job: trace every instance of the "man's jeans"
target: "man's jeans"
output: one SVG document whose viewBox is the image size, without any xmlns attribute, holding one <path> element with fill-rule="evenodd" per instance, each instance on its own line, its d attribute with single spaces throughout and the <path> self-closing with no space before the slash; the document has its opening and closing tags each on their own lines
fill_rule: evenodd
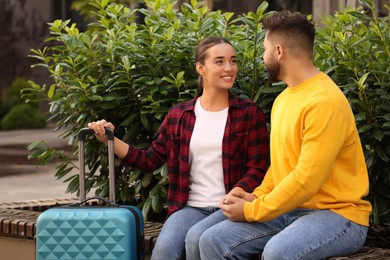
<svg viewBox="0 0 390 260">
<path fill-rule="evenodd" d="M 357 224 L 329 210 L 296 209 L 270 221 L 264 222 L 234 222 L 227 220 L 217 224 L 205 231 L 200 239 L 200 249 L 201 259 L 250 259 L 251 255 L 262 254 L 262 259 L 268 260 L 295 259 L 320 259 L 337 255 L 341 256 L 351 254 L 360 250 L 364 243 L 368 231 L 368 227 Z"/>
<path fill-rule="evenodd" d="M 199 246 L 199 239 L 203 232 L 215 224 L 227 219 L 218 208 L 210 207 L 202 208 L 184 207 L 184 208 L 172 214 L 165 222 L 156 242 L 152 255 L 152 260 L 170 260 L 181 259 L 184 255 L 184 251 L 186 251 L 186 259 L 200 259 Z"/>
</svg>

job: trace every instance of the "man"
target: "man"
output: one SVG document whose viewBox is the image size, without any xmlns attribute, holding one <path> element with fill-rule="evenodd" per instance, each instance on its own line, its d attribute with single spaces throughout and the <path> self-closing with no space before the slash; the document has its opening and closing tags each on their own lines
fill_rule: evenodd
<svg viewBox="0 0 390 260">
<path fill-rule="evenodd" d="M 353 113 L 347 100 L 336 84 L 325 74 L 319 71 L 313 64 L 313 51 L 315 27 L 303 14 L 284 11 L 275 14 L 263 21 L 266 32 L 264 43 L 265 52 L 263 56 L 269 78 L 274 81 L 283 80 L 288 86 L 275 100 L 271 114 L 271 134 L 270 138 L 271 164 L 261 185 L 255 189 L 253 193 L 237 192 L 224 197 L 220 203 L 220 207 L 229 219 L 211 228 L 200 237 L 201 259 L 248 259 L 252 255 L 262 253 L 262 259 L 320 259 L 331 256 L 352 254 L 360 249 L 364 244 L 368 228 L 371 209 L 370 203 L 363 199 L 368 193 L 368 176 L 360 140 L 356 127 Z"/>
</svg>

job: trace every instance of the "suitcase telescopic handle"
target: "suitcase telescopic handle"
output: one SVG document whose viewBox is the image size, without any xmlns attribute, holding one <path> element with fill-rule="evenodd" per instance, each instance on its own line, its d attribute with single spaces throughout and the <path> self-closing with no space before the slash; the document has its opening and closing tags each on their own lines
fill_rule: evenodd
<svg viewBox="0 0 390 260">
<path fill-rule="evenodd" d="M 85 172 L 85 158 L 84 143 L 86 135 L 94 134 L 93 130 L 87 127 L 81 129 L 78 134 L 78 146 L 80 173 L 79 172 L 80 194 L 80 201 L 82 202 L 86 200 L 86 195 Z M 114 155 L 114 134 L 112 130 L 108 128 L 105 128 L 106 134 L 108 138 L 108 153 L 109 175 L 109 201 L 115 204 L 116 201 L 115 196 L 115 178 Z"/>
</svg>

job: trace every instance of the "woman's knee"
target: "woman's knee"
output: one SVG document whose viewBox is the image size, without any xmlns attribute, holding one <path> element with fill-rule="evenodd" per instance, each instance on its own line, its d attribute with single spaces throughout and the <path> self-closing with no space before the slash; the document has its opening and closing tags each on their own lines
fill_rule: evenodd
<svg viewBox="0 0 390 260">
<path fill-rule="evenodd" d="M 187 246 L 187 244 L 191 244 L 195 243 L 198 244 L 199 242 L 200 237 L 202 234 L 204 230 L 199 230 L 195 228 L 197 226 L 193 226 L 195 227 L 190 228 L 187 233 L 186 235 L 185 242 Z"/>
<path fill-rule="evenodd" d="M 166 226 L 165 223 L 158 237 L 153 249 L 152 256 L 151 260 L 175 259 L 179 259 L 184 253 L 184 239 L 185 235 L 184 231 L 180 230 L 174 230 L 174 226 L 171 220 Z"/>
<path fill-rule="evenodd" d="M 174 243 L 168 242 L 166 243 L 156 243 L 156 244 L 153 249 L 152 253 L 151 260 L 157 260 L 176 259 L 180 259 L 183 257 L 184 253 L 184 245 L 183 247 Z"/>
</svg>

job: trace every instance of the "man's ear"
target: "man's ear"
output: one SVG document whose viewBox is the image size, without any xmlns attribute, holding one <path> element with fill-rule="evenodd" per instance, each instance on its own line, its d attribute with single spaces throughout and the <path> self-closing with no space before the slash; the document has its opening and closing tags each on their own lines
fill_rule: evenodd
<svg viewBox="0 0 390 260">
<path fill-rule="evenodd" d="M 279 61 L 284 55 L 284 51 L 285 51 L 283 46 L 279 44 L 275 46 L 277 47 L 275 48 L 277 57 Z"/>
</svg>

